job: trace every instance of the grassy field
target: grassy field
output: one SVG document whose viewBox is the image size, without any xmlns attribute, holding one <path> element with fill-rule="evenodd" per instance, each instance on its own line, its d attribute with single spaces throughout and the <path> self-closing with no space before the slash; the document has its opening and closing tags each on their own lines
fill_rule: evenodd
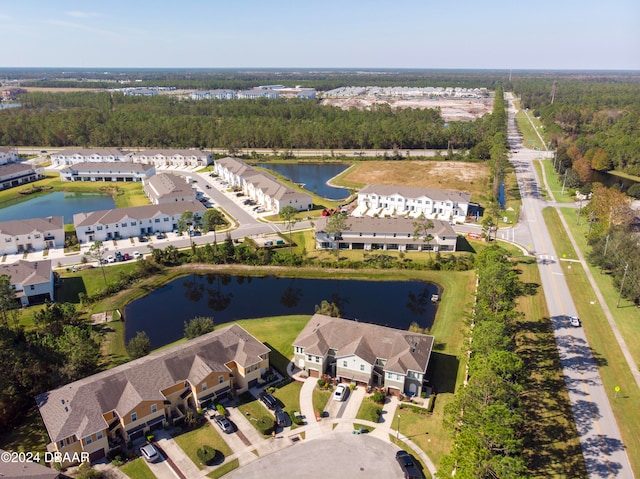
<svg viewBox="0 0 640 479">
<path fill-rule="evenodd" d="M 640 390 L 637 386 L 602 310 L 597 301 L 582 265 L 578 263 L 562 261 L 561 265 L 579 315 L 593 355 L 598 363 L 599 371 L 619 428 L 633 469 L 636 475 L 640 474 L 640 444 L 637 440 L 640 435 Z M 637 363 L 639 358 L 640 330 L 638 323 L 638 310 L 630 303 L 623 301 L 620 308 L 615 307 L 618 296 L 618 292 L 607 275 L 602 273 L 596 268 L 588 266 L 612 313 L 629 349 Z M 584 234 L 589 227 L 583 223 L 578 226 L 576 213 L 574 209 L 562 208 L 561 212 L 565 218 L 581 251 L 588 251 Z M 556 211 L 545 212 L 545 219 L 550 226 L 560 222 Z M 565 234 L 559 237 L 552 236 L 556 248 L 562 248 L 567 241 Z M 616 397 L 614 387 L 621 386 L 621 391 Z"/>
<path fill-rule="evenodd" d="M 540 120 L 535 117 L 531 113 L 520 110 L 516 115 L 516 123 L 519 130 L 523 137 L 523 145 L 528 148 L 544 150 L 544 146 L 540 140 L 539 136 L 536 133 L 535 129 L 542 126 Z M 543 131 L 539 130 L 541 134 L 544 137 Z"/>
<path fill-rule="evenodd" d="M 378 411 L 381 411 L 383 406 L 370 400 L 367 396 L 361 403 L 360 407 L 356 415 L 356 419 L 360 419 L 377 423 L 379 419 Z"/>
<path fill-rule="evenodd" d="M 554 202 L 572 203 L 576 200 L 570 195 L 570 189 L 565 186 L 564 195 L 562 194 L 564 178 L 559 176 L 553 168 L 553 160 L 548 159 L 544 160 L 539 160 L 534 163 L 538 169 L 538 164 L 540 164 L 544 170 L 546 177 L 547 183 L 549 186 Z M 540 180 L 542 181 L 541 169 L 537 170 Z M 545 185 L 540 185 L 543 190 Z"/>
<path fill-rule="evenodd" d="M 449 189 L 470 192 L 472 201 L 478 201 L 479 198 L 486 196 L 489 190 L 489 166 L 485 163 L 479 163 L 430 160 L 426 161 L 404 161 L 400 162 L 384 161 L 369 161 L 356 163 L 355 167 L 348 170 L 333 182 L 338 185 L 347 187 L 374 184 L 401 185 L 428 188 Z M 406 173 L 410 164 L 411 174 Z"/>
<path fill-rule="evenodd" d="M 142 190 L 142 183 L 136 182 L 62 182 L 57 173 L 47 173 L 44 179 L 18 187 L 5 190 L 0 192 L 0 209 L 29 199 L 34 197 L 48 194 L 55 191 L 73 192 L 82 193 L 95 193 L 99 192 L 110 194 L 114 199 L 115 204 L 117 208 L 146 205 L 150 204 L 148 199 Z M 43 188 L 43 191 L 31 194 L 21 194 L 22 191 L 28 191 L 34 188 Z"/>
<path fill-rule="evenodd" d="M 150 469 L 143 458 L 138 458 L 123 465 L 120 469 L 122 472 L 132 479 L 155 479 L 155 476 Z"/>
<path fill-rule="evenodd" d="M 232 454 L 233 452 L 215 429 L 214 430 L 209 421 L 199 428 L 182 434 L 175 437 L 176 442 L 193 462 L 202 470 L 205 466 L 201 464 L 197 457 L 197 450 L 203 446 L 207 445 L 219 451 L 226 457 Z"/>
</svg>

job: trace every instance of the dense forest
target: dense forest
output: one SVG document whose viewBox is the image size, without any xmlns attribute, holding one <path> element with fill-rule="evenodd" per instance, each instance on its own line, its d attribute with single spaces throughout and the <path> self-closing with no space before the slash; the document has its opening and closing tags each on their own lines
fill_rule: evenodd
<svg viewBox="0 0 640 479">
<path fill-rule="evenodd" d="M 126 96 L 120 93 L 92 93 L 88 92 L 56 93 L 33 92 L 23 96 L 21 100 L 23 107 L 0 111 L 0 143 L 5 145 L 34 146 L 87 146 L 205 148 L 249 149 L 254 148 L 382 149 L 451 148 L 467 150 L 477 146 L 474 155 L 478 158 L 488 158 L 490 146 L 484 135 L 492 127 L 488 115 L 473 122 L 444 122 L 438 109 L 411 109 L 393 110 L 384 104 L 367 112 L 354 109 L 347 111 L 331 106 L 323 106 L 314 101 L 291 99 L 269 100 L 180 100 L 166 96 L 146 97 Z"/>
<path fill-rule="evenodd" d="M 615 170 L 634 175 L 640 175 L 640 81 L 636 76 L 630 79 L 615 81 L 611 79 L 561 79 L 557 81 L 550 79 L 532 79 L 514 82 L 514 91 L 521 96 L 523 108 L 529 108 L 544 124 L 552 148 L 556 149 L 562 160 L 568 159 L 572 169 L 576 174 L 578 186 L 590 184 L 593 171 L 606 171 Z"/>
</svg>

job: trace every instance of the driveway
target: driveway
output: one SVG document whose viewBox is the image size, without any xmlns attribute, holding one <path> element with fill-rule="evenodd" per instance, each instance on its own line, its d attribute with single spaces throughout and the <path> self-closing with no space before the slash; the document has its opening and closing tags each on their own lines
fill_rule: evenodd
<svg viewBox="0 0 640 479">
<path fill-rule="evenodd" d="M 395 460 L 396 446 L 366 434 L 356 435 L 349 433 L 336 432 L 313 440 L 303 441 L 294 447 L 290 447 L 260 458 L 247 465 L 224 476 L 230 479 L 281 479 L 285 477 L 295 477 L 299 479 L 316 479 L 321 477 L 344 478 L 361 478 L 366 479 L 382 477 L 399 479 L 403 477 L 402 471 Z"/>
</svg>

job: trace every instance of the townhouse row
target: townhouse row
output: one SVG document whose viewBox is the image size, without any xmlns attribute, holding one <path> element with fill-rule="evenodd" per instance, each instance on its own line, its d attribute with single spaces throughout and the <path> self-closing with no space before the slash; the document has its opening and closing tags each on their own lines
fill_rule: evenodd
<svg viewBox="0 0 640 479">
<path fill-rule="evenodd" d="M 202 150 L 192 149 L 150 149 L 137 152 L 125 151 L 119 149 L 79 148 L 73 148 L 50 154 L 50 158 L 53 167 L 69 166 L 84 163 L 126 162 L 148 164 L 153 165 L 158 168 L 174 167 L 179 168 L 188 168 L 205 167 L 213 162 L 213 155 Z"/>
<path fill-rule="evenodd" d="M 240 190 L 247 196 L 261 205 L 267 210 L 277 214 L 286 206 L 290 206 L 299 211 L 311 210 L 313 206 L 311 195 L 297 191 L 277 181 L 273 176 L 254 169 L 238 158 L 227 157 L 215 161 L 215 173 L 228 183 L 230 187 Z"/>
<path fill-rule="evenodd" d="M 187 412 L 244 392 L 263 383 L 262 378 L 270 367 L 269 358 L 271 350 L 237 324 L 233 324 L 180 345 L 152 354 L 39 395 L 35 399 L 50 438 L 49 451 L 72 454 L 82 452 L 89 453 L 91 461 L 96 461 L 124 443 L 142 438 L 151 431 L 180 420 Z M 390 394 L 420 395 L 426 388 L 426 377 L 434 341 L 432 336 L 338 318 L 315 314 L 294 341 L 294 364 L 314 378 L 327 374 L 343 382 L 383 388 Z"/>
</svg>

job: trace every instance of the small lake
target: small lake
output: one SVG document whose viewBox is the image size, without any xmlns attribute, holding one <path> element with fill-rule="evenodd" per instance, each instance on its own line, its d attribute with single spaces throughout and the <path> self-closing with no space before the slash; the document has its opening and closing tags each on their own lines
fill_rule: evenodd
<svg viewBox="0 0 640 479">
<path fill-rule="evenodd" d="M 73 223 L 73 215 L 82 212 L 89 212 L 116 208 L 113 198 L 110 195 L 87 193 L 53 192 L 45 195 L 37 196 L 0 210 L 0 215 L 1 221 L 5 221 L 45 217 L 50 216 L 63 216 L 65 224 Z"/>
<path fill-rule="evenodd" d="M 257 165 L 271 170 L 282 175 L 286 178 L 295 183 L 303 185 L 305 189 L 322 197 L 332 200 L 340 200 L 348 198 L 350 193 L 348 189 L 338 187 L 334 187 L 327 184 L 329 180 L 346 170 L 351 165 L 343 164 L 311 164 L 305 163 L 301 164 L 281 163 L 263 163 Z"/>
<path fill-rule="evenodd" d="M 621 191 L 626 192 L 628 188 L 639 182 L 632 179 L 626 178 L 605 172 L 593 171 L 593 182 L 600 182 L 605 186 L 610 188 L 615 186 L 619 187 Z"/>
<path fill-rule="evenodd" d="M 125 319 L 125 340 L 129 341 L 139 331 L 145 331 L 154 349 L 184 337 L 184 322 L 199 316 L 212 317 L 217 325 L 240 319 L 299 314 L 312 315 L 323 299 L 340 305 L 342 317 L 406 330 L 414 320 L 422 327 L 431 327 L 438 306 L 431 302 L 431 295 L 438 293 L 437 285 L 420 281 L 386 281 L 336 280 L 239 276 L 213 274 L 199 275 L 193 274 L 175 280 L 126 306 L 124 313 Z"/>
</svg>

